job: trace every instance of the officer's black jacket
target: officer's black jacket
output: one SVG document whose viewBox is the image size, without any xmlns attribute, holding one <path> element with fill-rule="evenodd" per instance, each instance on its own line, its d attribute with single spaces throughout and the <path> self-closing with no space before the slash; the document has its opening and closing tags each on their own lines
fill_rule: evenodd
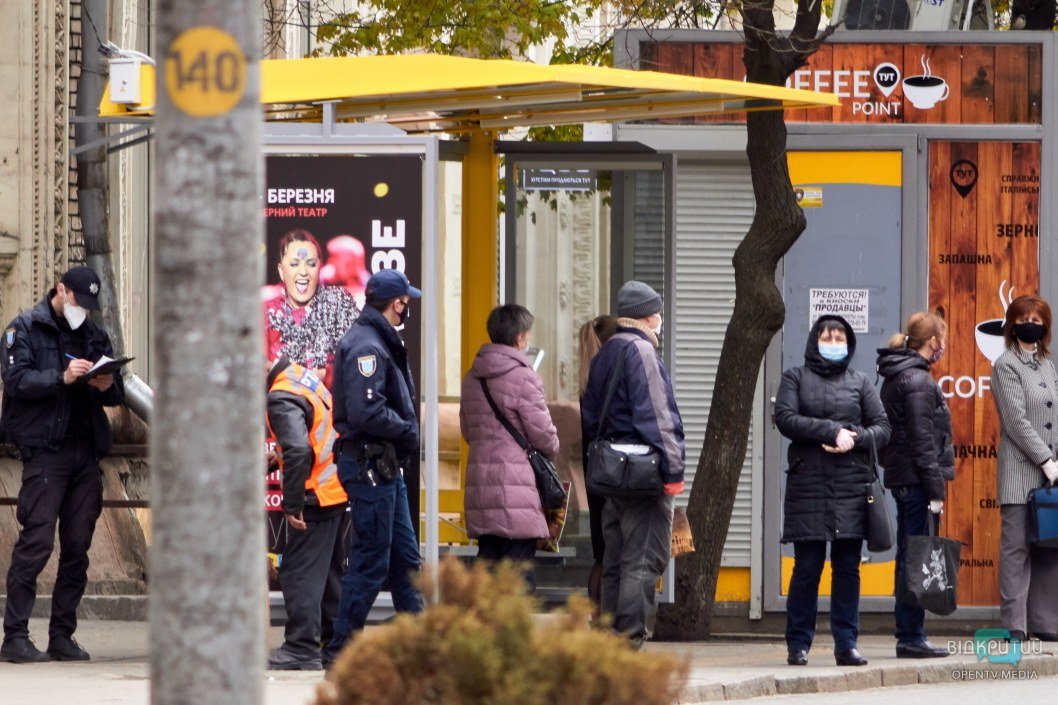
<svg viewBox="0 0 1058 705">
<path fill-rule="evenodd" d="M 4 386 L 2 411 L 0 422 L 9 441 L 22 449 L 55 448 L 65 436 L 70 416 L 69 388 L 62 380 L 68 361 L 63 350 L 61 333 L 51 313 L 50 300 L 56 294 L 53 289 L 40 304 L 16 317 L 5 330 L 3 336 L 3 354 L 0 366 Z M 105 393 L 89 388 L 96 454 L 100 458 L 110 450 L 112 443 L 111 427 L 102 407 L 121 405 L 126 395 L 120 375 L 115 375 L 113 384 Z M 85 336 L 86 358 L 94 362 L 103 356 L 113 356 L 113 348 L 108 335 L 88 318 L 77 331 Z"/>
<path fill-rule="evenodd" d="M 400 456 L 406 458 L 417 455 L 419 446 L 419 425 L 415 403 L 415 389 L 408 364 L 407 351 L 396 330 L 377 309 L 367 306 L 340 342 L 335 355 L 333 388 L 335 428 L 343 441 L 356 447 L 365 442 L 391 441 Z"/>
</svg>

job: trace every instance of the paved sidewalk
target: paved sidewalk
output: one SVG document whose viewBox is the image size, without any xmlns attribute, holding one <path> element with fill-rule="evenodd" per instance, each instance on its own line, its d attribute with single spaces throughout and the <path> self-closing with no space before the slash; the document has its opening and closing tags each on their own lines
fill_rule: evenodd
<svg viewBox="0 0 1058 705">
<path fill-rule="evenodd" d="M 694 643 L 650 643 L 646 650 L 688 655 L 692 671 L 678 701 L 680 705 L 782 694 L 841 692 L 891 686 L 1005 679 L 1010 676 L 1046 678 L 1058 674 L 1058 647 L 1030 641 L 1016 672 L 1008 665 L 994 665 L 976 659 L 965 637 L 957 639 L 959 653 L 948 658 L 919 661 L 896 659 L 891 637 L 863 636 L 858 646 L 871 663 L 864 668 L 836 667 L 832 655 L 833 643 L 821 635 L 810 654 L 808 667 L 786 666 L 786 650 L 781 638 L 726 638 Z M 93 656 L 92 662 L 19 665 L 0 663 L 0 702 L 22 705 L 104 705 L 147 705 L 149 701 L 147 623 L 82 620 L 76 637 Z M 266 671 L 265 698 L 266 705 L 309 705 L 323 673 L 299 673 Z M 47 646 L 46 620 L 33 620 L 30 628 L 40 648 Z M 271 628 L 269 642 L 272 648 L 282 642 L 281 628 Z M 932 638 L 939 647 L 949 644 L 947 637 Z"/>
<path fill-rule="evenodd" d="M 92 656 L 92 661 L 77 663 L 12 664 L 0 662 L 0 703 L 23 705 L 149 705 L 148 628 L 146 622 L 130 622 L 81 620 L 75 637 Z M 267 671 L 265 677 L 265 705 L 306 705 L 312 701 L 317 686 L 323 679 L 323 673 Z M 40 649 L 47 647 L 47 620 L 34 618 L 31 622 L 31 634 Z M 282 643 L 282 628 L 271 628 L 268 643 L 273 647 Z"/>
<path fill-rule="evenodd" d="M 809 666 L 793 667 L 786 664 L 787 651 L 782 638 L 724 638 L 691 644 L 653 643 L 648 645 L 648 650 L 680 654 L 690 652 L 691 675 L 679 698 L 680 705 L 726 700 L 736 700 L 771 695 L 840 692 L 882 687 L 1015 678 L 1058 676 L 1058 645 L 1033 641 L 1025 645 L 1023 658 L 1016 669 L 1007 664 L 992 665 L 986 660 L 978 661 L 972 650 L 972 637 L 930 637 L 935 646 L 946 647 L 951 640 L 956 653 L 948 658 L 917 660 L 895 658 L 895 640 L 887 636 L 860 636 L 859 649 L 870 662 L 866 667 L 837 667 L 833 657 L 833 643 L 827 636 L 818 636 L 809 657 Z"/>
</svg>

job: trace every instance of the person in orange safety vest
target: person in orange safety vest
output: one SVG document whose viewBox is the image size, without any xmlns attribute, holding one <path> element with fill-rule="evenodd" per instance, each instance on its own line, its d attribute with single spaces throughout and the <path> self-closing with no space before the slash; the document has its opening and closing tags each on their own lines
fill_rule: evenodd
<svg viewBox="0 0 1058 705">
<path fill-rule="evenodd" d="M 269 655 L 269 668 L 279 670 L 322 670 L 321 638 L 328 639 L 340 595 L 340 582 L 345 553 L 343 538 L 348 520 L 347 497 L 338 478 L 333 446 L 337 436 L 333 426 L 331 394 L 313 371 L 280 356 L 271 366 L 268 377 L 267 425 L 275 438 L 283 480 L 283 509 L 288 527 L 287 540 L 279 570 L 279 578 L 287 613 L 284 644 Z"/>
</svg>

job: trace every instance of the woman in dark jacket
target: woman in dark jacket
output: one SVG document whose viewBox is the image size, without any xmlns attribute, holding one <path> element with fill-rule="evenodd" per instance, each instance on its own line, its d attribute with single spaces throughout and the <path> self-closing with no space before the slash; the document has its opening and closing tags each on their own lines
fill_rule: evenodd
<svg viewBox="0 0 1058 705">
<path fill-rule="evenodd" d="M 878 350 L 877 370 L 884 379 L 880 394 L 892 430 L 889 444 L 881 452 L 881 461 L 885 469 L 885 485 L 893 491 L 898 508 L 895 589 L 896 652 L 898 658 L 928 658 L 949 656 L 949 650 L 933 646 L 925 636 L 925 610 L 905 604 L 906 569 L 904 565 L 908 536 L 928 535 L 928 512 L 941 513 L 946 494 L 945 481 L 955 479 L 951 419 L 947 404 L 930 372 L 931 363 L 939 360 L 944 351 L 947 335 L 947 324 L 937 312 L 919 312 L 910 317 L 904 331 L 893 336 L 889 347 Z"/>
<path fill-rule="evenodd" d="M 587 450 L 593 439 L 582 436 L 582 468 L 585 473 L 585 485 L 589 516 L 589 524 L 594 564 L 589 576 L 588 589 L 589 599 L 597 606 L 600 602 L 602 564 L 605 546 L 602 528 L 602 514 L 606 498 L 587 489 L 586 471 L 587 467 Z M 578 387 L 581 398 L 586 390 L 591 363 L 603 344 L 617 332 L 617 317 L 604 314 L 584 323 L 579 330 L 579 364 Z"/>
<path fill-rule="evenodd" d="M 785 371 L 775 401 L 775 422 L 780 432 L 791 441 L 788 454 L 789 465 L 784 504 L 783 542 L 794 542 L 795 562 L 788 593 L 786 638 L 789 665 L 805 665 L 815 632 L 819 583 L 830 542 L 832 571 L 830 623 L 835 641 L 836 664 L 862 666 L 868 661 L 856 650 L 859 624 L 860 553 L 866 534 L 866 487 L 873 477 L 869 462 L 871 444 L 881 448 L 887 443 L 890 430 L 881 401 L 867 375 L 848 369 L 857 342 L 851 326 L 840 316 L 821 316 L 809 333 L 804 366 Z"/>
</svg>

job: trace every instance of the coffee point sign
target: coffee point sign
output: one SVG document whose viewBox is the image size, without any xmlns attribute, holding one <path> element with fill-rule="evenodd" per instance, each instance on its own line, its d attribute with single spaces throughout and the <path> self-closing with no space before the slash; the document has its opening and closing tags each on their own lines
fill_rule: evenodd
<svg viewBox="0 0 1058 705">
<path fill-rule="evenodd" d="M 920 56 L 921 72 L 904 78 L 900 68 L 893 62 L 885 61 L 870 69 L 815 69 L 811 67 L 797 71 L 787 81 L 787 87 L 830 92 L 851 103 L 853 114 L 899 116 L 903 110 L 904 102 L 900 100 L 898 91 L 902 91 L 903 97 L 915 108 L 921 110 L 931 110 L 951 95 L 951 88 L 947 80 L 939 75 L 934 75 L 928 56 L 924 53 Z"/>
<path fill-rule="evenodd" d="M 1042 46 L 1029 44 L 959 45 L 836 43 L 833 37 L 787 80 L 788 87 L 833 93 L 842 99 L 842 105 L 828 110 L 792 110 L 786 112 L 787 122 L 941 124 L 1038 124 L 1042 122 Z M 641 67 L 698 76 L 745 80 L 745 70 L 741 58 L 742 45 L 733 43 L 649 42 L 641 45 Z M 745 121 L 741 115 L 713 115 L 667 121 L 708 123 Z"/>
</svg>

